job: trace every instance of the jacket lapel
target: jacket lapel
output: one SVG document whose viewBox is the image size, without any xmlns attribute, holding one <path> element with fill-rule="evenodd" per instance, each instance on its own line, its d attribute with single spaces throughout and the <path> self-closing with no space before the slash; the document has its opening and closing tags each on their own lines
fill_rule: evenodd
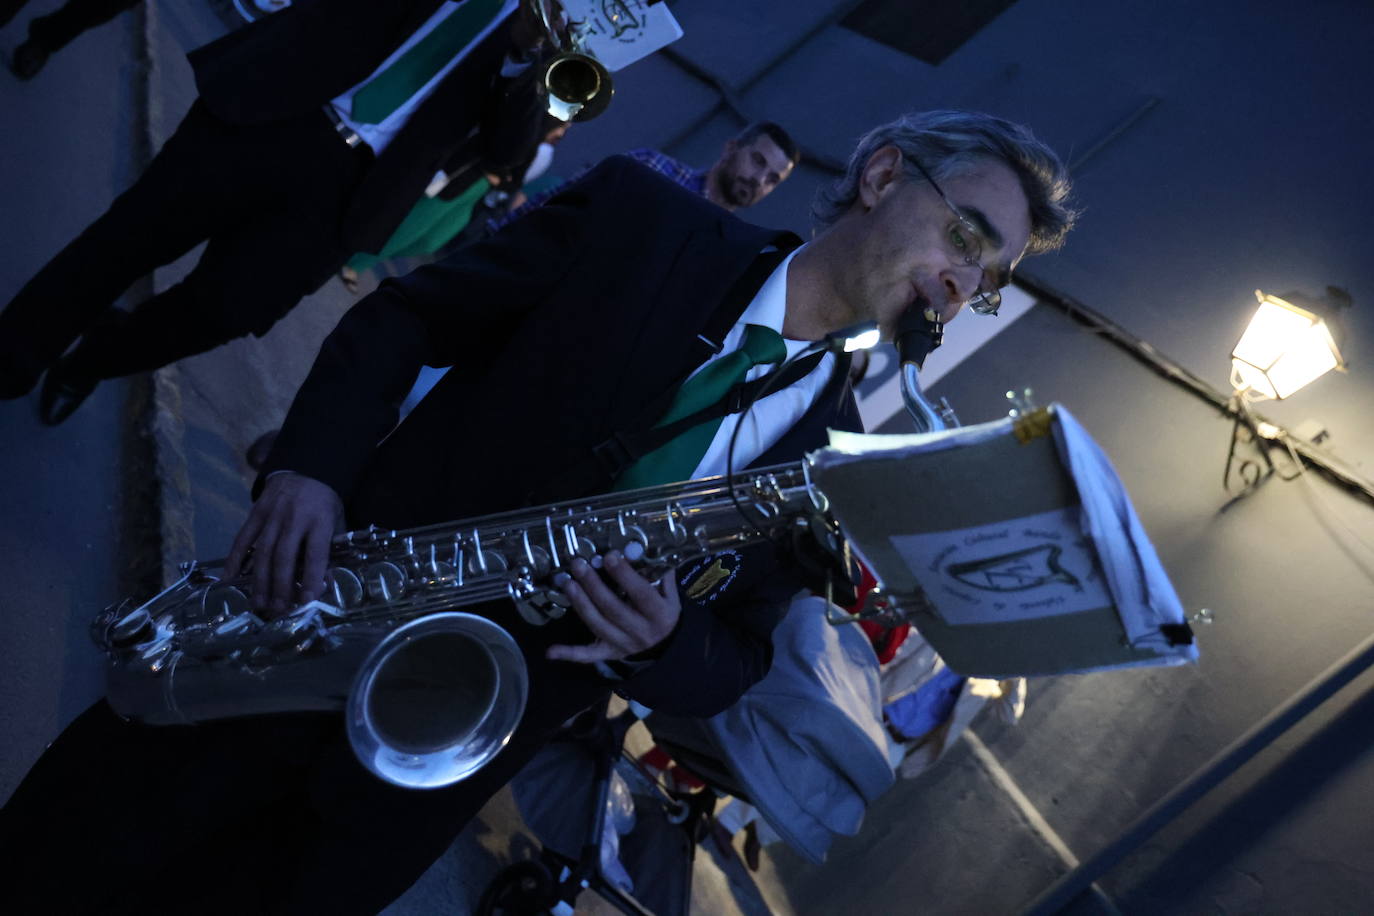
<svg viewBox="0 0 1374 916">
<path fill-rule="evenodd" d="M 788 250 L 801 243 L 792 233 L 761 228 L 725 216 L 714 226 L 691 233 L 666 271 L 636 341 L 627 356 L 625 380 L 614 403 L 611 420 L 613 429 L 633 420 L 647 393 L 637 386 L 643 380 L 653 380 L 653 388 L 673 387 L 717 350 L 720 342 L 705 339 L 719 309 L 725 308 L 732 314 L 719 316 L 728 330 L 758 290 L 734 290 L 736 283 L 765 248 L 773 245 Z M 650 392 L 651 399 L 661 391 Z"/>
</svg>

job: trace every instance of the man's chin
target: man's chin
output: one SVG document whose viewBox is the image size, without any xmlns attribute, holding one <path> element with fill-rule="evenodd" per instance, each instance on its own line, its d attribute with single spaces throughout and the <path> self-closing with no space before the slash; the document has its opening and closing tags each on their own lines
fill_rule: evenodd
<svg viewBox="0 0 1374 916">
<path fill-rule="evenodd" d="M 751 191 L 746 190 L 742 191 L 736 191 L 731 195 L 733 205 L 737 207 L 747 207 L 752 205 L 757 202 L 757 196 Z"/>
</svg>

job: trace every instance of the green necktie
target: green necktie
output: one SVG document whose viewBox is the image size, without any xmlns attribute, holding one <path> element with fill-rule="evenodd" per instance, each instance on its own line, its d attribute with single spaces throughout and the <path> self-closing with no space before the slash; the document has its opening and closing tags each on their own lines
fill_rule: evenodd
<svg viewBox="0 0 1374 916">
<path fill-rule="evenodd" d="M 668 410 L 655 426 L 663 426 L 690 415 L 719 401 L 736 384 L 744 380 L 750 369 L 757 365 L 780 362 L 786 355 L 786 347 L 780 334 L 765 326 L 750 324 L 745 327 L 744 341 L 739 349 L 716 360 L 698 372 L 681 386 Z M 689 479 L 708 448 L 724 418 L 718 417 L 687 430 L 665 445 L 639 459 L 618 478 L 613 489 L 619 491 Z"/>
<path fill-rule="evenodd" d="M 356 92 L 353 98 L 350 116 L 356 122 L 373 124 L 380 123 L 428 82 L 488 24 L 505 0 L 469 0 L 439 23 L 435 28 L 373 79 Z"/>
</svg>

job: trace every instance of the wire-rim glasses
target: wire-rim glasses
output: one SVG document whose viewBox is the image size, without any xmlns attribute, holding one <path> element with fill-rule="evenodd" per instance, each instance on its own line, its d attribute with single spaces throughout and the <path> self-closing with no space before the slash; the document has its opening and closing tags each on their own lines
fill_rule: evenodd
<svg viewBox="0 0 1374 916">
<path fill-rule="evenodd" d="M 947 227 L 947 240 L 957 256 L 963 259 L 964 263 L 978 268 L 980 273 L 979 291 L 964 304 L 977 314 L 996 316 L 1002 301 L 1001 293 L 994 284 L 989 283 L 987 271 L 980 259 L 984 246 L 984 236 L 955 206 L 921 163 L 913 157 L 907 157 L 930 185 L 953 215 L 956 220 Z"/>
</svg>

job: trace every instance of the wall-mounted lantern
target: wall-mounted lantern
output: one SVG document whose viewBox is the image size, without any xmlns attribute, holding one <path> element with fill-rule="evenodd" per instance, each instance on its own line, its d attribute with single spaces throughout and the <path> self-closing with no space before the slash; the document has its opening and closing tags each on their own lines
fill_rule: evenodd
<svg viewBox="0 0 1374 916">
<path fill-rule="evenodd" d="M 1244 392 L 1252 399 L 1283 399 L 1332 369 L 1344 370 L 1345 366 L 1326 321 L 1317 315 L 1280 298 L 1255 290 L 1259 307 L 1232 353 L 1232 383 L 1237 392 Z"/>
<path fill-rule="evenodd" d="M 1235 390 L 1228 406 L 1235 419 L 1223 484 L 1236 499 L 1249 493 L 1277 471 L 1268 451 L 1270 444 L 1282 441 L 1292 452 L 1291 434 L 1255 416 L 1250 406 L 1254 401 L 1286 398 L 1333 369 L 1345 370 L 1345 365 L 1326 319 L 1283 298 L 1255 291 L 1259 306 L 1232 353 L 1231 382 Z M 1324 306 L 1334 306 L 1337 312 L 1350 305 L 1350 297 L 1344 291 L 1330 286 Z M 1239 443 L 1252 442 L 1264 465 L 1236 456 Z M 1232 485 L 1233 468 L 1243 485 L 1237 492 Z M 1300 471 L 1301 461 L 1294 452 L 1293 460 Z M 1285 294 L 1295 298 L 1301 294 Z"/>
</svg>

